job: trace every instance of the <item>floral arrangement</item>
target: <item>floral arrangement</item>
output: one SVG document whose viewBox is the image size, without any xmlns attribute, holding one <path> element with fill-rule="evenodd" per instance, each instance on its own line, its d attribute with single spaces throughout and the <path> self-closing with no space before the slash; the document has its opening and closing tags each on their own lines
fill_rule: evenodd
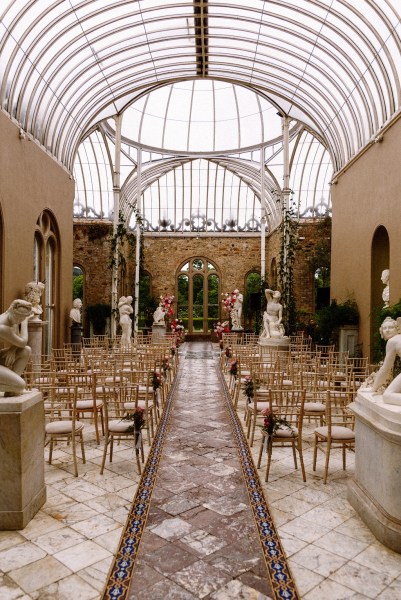
<svg viewBox="0 0 401 600">
<path fill-rule="evenodd" d="M 161 385 L 162 381 L 162 377 L 160 373 L 156 371 L 153 371 L 151 374 L 151 381 L 154 392 L 155 391 L 159 389 Z"/>
<path fill-rule="evenodd" d="M 162 369 L 164 373 L 165 376 L 170 367 L 169 360 L 167 357 L 165 357 L 162 362 Z"/>
<path fill-rule="evenodd" d="M 251 402 L 254 396 L 254 384 L 251 376 L 247 375 L 244 379 L 243 389 L 248 401 L 248 403 Z"/>
<path fill-rule="evenodd" d="M 229 322 L 227 321 L 225 321 L 222 323 L 219 321 L 215 326 L 214 330 L 221 341 L 222 337 L 222 334 L 228 332 L 229 332 Z"/>
<path fill-rule="evenodd" d="M 226 358 L 228 358 L 232 357 L 232 350 L 230 346 L 227 346 L 225 350 L 225 354 Z"/>
<path fill-rule="evenodd" d="M 174 309 L 173 311 L 172 305 L 174 302 L 174 295 L 165 294 L 160 296 L 160 301 L 159 306 L 163 308 L 165 314 L 166 316 L 171 317 L 174 313 Z"/>
<path fill-rule="evenodd" d="M 238 289 L 229 293 L 222 293 L 222 296 L 224 296 L 223 301 L 222 299 L 223 308 L 226 312 L 230 312 L 233 308 L 234 309 L 238 293 Z"/>
<path fill-rule="evenodd" d="M 131 421 L 134 423 L 126 430 L 129 432 L 137 431 L 138 432 L 144 427 L 145 423 L 144 413 L 144 409 L 140 407 L 136 407 L 134 411 L 126 414 L 123 419 L 125 421 Z"/>
<path fill-rule="evenodd" d="M 185 329 L 183 323 L 181 319 L 174 319 L 171 324 L 171 329 L 174 334 L 175 332 L 176 338 L 176 344 L 178 345 L 183 342 L 185 341 Z"/>
<path fill-rule="evenodd" d="M 269 408 L 265 408 L 261 413 L 264 417 L 264 423 L 262 429 L 262 431 L 266 433 L 269 439 L 273 436 L 278 429 L 286 428 L 292 431 L 292 426 L 285 419 L 276 417 L 273 411 L 272 412 Z"/>
<path fill-rule="evenodd" d="M 230 363 L 229 373 L 236 379 L 238 374 L 238 364 L 236 360 L 235 360 Z"/>
</svg>

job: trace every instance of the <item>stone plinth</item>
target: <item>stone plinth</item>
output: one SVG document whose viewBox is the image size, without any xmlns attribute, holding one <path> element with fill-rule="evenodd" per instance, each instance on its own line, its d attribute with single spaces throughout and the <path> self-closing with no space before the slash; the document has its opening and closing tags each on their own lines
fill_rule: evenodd
<svg viewBox="0 0 401 600">
<path fill-rule="evenodd" d="M 152 328 L 152 342 L 156 342 L 158 338 L 165 337 L 166 333 L 166 325 L 162 323 L 161 324 L 157 323 L 153 323 Z"/>
<path fill-rule="evenodd" d="M 37 319 L 28 321 L 28 344 L 31 348 L 32 366 L 32 372 L 36 373 L 40 373 L 41 369 L 42 352 L 42 348 L 43 326 L 48 322 L 41 321 L 38 317 Z"/>
<path fill-rule="evenodd" d="M 400 500 L 401 480 L 401 407 L 383 403 L 382 396 L 363 391 L 359 391 L 355 400 L 350 406 L 356 417 L 355 432 L 356 436 L 355 447 L 355 475 L 348 488 L 348 499 L 361 518 L 371 530 L 380 542 L 393 550 L 401 553 L 401 504 Z"/>
<path fill-rule="evenodd" d="M 287 336 L 280 338 L 259 338 L 258 345 L 262 355 L 265 351 L 265 353 L 269 353 L 273 350 L 285 351 L 289 351 L 290 342 L 290 338 Z"/>
<path fill-rule="evenodd" d="M 44 477 L 44 432 L 45 428 L 43 400 L 40 392 L 34 390 L 15 397 L 5 398 L 0 393 L 0 530 L 19 530 L 24 528 L 39 510 L 46 500 L 46 491 Z"/>
</svg>

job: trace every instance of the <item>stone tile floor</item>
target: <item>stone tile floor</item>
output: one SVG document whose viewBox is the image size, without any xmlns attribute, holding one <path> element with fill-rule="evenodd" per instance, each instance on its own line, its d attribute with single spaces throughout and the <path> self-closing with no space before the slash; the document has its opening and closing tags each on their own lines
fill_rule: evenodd
<svg viewBox="0 0 401 600">
<path fill-rule="evenodd" d="M 79 464 L 79 478 L 72 476 L 71 455 L 67 446 L 61 444 L 55 453 L 53 466 L 46 465 L 47 502 L 23 531 L 0 532 L 0 600 L 28 599 L 61 600 L 76 598 L 87 600 L 100 598 L 115 551 L 139 480 L 132 447 L 122 443 L 116 450 L 112 465 L 108 463 L 105 474 L 100 476 L 102 445 L 96 446 L 93 429 L 86 425 L 86 439 L 87 465 Z M 295 471 L 289 449 L 275 449 L 269 480 L 263 487 L 301 597 L 306 600 L 378 599 L 383 600 L 401 600 L 401 555 L 390 551 L 377 541 L 346 500 L 348 478 L 353 472 L 353 453 L 347 454 L 348 470 L 343 472 L 338 451 L 334 452 L 327 485 L 322 484 L 322 457 L 314 474 L 312 470 L 312 452 L 307 437 L 304 447 L 307 481 L 303 482 L 299 472 Z M 254 595 L 240 596 L 247 581 L 234 580 L 228 583 L 224 596 L 215 596 L 219 600 L 230 598 L 258 598 Z M 145 534 L 142 547 L 162 551 L 166 540 L 154 531 Z M 205 542 L 190 531 L 184 548 L 177 543 L 178 552 L 197 553 Z M 191 512 L 191 491 L 179 489 L 176 511 Z M 163 560 L 157 565 L 151 565 L 143 577 L 163 578 Z M 211 349 L 198 343 L 185 343 L 181 353 Z M 202 389 L 195 389 L 187 383 L 188 398 L 194 401 Z M 205 530 L 208 524 L 203 523 L 200 516 L 192 514 L 196 528 Z M 200 416 L 207 423 L 214 419 L 214 414 L 203 410 Z M 221 455 L 221 465 L 230 466 L 231 457 Z M 217 483 L 223 484 L 226 475 L 217 472 Z M 257 439 L 252 450 L 256 461 L 258 446 Z M 190 573 L 183 564 L 182 569 L 190 582 Z M 224 562 L 224 548 L 216 551 Z M 171 587 L 170 598 L 180 598 Z M 243 399 L 238 410 L 241 418 L 243 413 Z M 160 598 L 168 598 L 167 592 L 162 589 Z M 166 476 L 172 464 L 166 463 Z M 164 500 L 155 494 L 155 499 L 160 503 Z M 196 360 L 188 360 L 189 365 Z"/>
</svg>

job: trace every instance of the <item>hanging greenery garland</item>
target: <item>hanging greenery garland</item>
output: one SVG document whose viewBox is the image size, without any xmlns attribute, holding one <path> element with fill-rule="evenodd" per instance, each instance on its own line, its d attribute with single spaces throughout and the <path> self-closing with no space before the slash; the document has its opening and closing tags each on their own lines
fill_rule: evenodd
<svg viewBox="0 0 401 600">
<path fill-rule="evenodd" d="M 281 237 L 280 258 L 278 270 L 279 280 L 281 289 L 283 308 L 283 321 L 286 334 L 289 335 L 296 330 L 296 305 L 294 291 L 294 269 L 296 250 L 298 243 L 298 235 L 299 223 L 295 216 L 294 203 L 291 198 L 289 209 L 282 202 L 282 210 L 283 218 L 281 226 Z"/>
</svg>

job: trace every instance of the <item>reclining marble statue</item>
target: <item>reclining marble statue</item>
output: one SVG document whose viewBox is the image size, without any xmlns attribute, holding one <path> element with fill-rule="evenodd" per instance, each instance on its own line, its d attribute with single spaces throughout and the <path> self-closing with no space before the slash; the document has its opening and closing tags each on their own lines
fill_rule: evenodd
<svg viewBox="0 0 401 600">
<path fill-rule="evenodd" d="M 401 319 L 396 320 L 390 317 L 386 317 L 383 322 L 379 330 L 382 338 L 387 341 L 385 357 L 383 364 L 379 370 L 374 376 L 374 380 L 371 387 L 366 387 L 364 391 L 378 392 L 382 386 L 386 384 L 391 378 L 392 371 L 396 357 L 399 356 L 401 359 L 401 344 L 400 323 Z M 383 403 L 388 404 L 401 405 L 401 373 L 392 380 L 383 392 Z"/>
<path fill-rule="evenodd" d="M 266 288 L 265 293 L 267 304 L 263 316 L 263 329 L 260 335 L 260 339 L 283 338 L 285 334 L 284 326 L 282 324 L 283 308 L 280 302 L 281 296 L 281 292 L 277 290 L 275 291 Z"/>
<path fill-rule="evenodd" d="M 0 315 L 0 341 L 4 343 L 6 347 L 0 350 L 0 391 L 4 392 L 4 397 L 21 395 L 25 388 L 25 382 L 21 376 L 31 356 L 31 348 L 27 345 L 28 339 L 28 321 L 36 315 L 32 310 L 32 304 L 25 300 L 17 299 L 12 302 L 7 311 Z"/>
</svg>

